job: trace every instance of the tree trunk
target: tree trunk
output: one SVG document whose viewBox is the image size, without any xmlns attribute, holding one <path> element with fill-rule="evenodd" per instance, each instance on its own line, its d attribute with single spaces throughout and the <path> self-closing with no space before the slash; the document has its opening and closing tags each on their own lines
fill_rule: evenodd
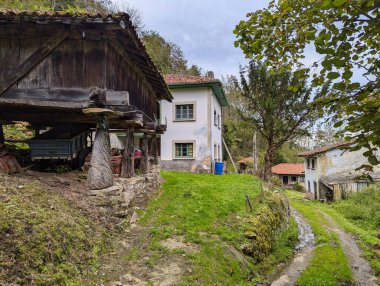
<svg viewBox="0 0 380 286">
<path fill-rule="evenodd" d="M 113 186 L 113 179 L 111 163 L 110 142 L 108 120 L 105 115 L 100 115 L 98 118 L 96 133 L 93 146 L 90 167 L 88 174 L 88 183 L 89 187 L 93 190 L 104 189 Z"/>
<path fill-rule="evenodd" d="M 147 133 L 144 133 L 143 137 L 142 146 L 142 153 L 140 166 L 140 170 L 142 174 L 146 174 L 148 173 L 149 165 L 149 158 L 148 141 L 148 137 Z"/>
<path fill-rule="evenodd" d="M 5 143 L 5 139 L 3 129 L 3 124 L 0 123 L 0 144 L 4 144 Z"/>
<path fill-rule="evenodd" d="M 152 151 L 153 161 L 154 165 L 157 165 L 158 163 L 158 149 L 157 136 L 158 135 L 154 134 L 152 136 L 152 141 L 151 145 L 152 147 Z"/>
<path fill-rule="evenodd" d="M 267 181 L 270 178 L 272 174 L 271 169 L 273 164 L 273 160 L 275 151 L 273 147 L 274 146 L 269 145 L 265 155 L 265 163 L 263 173 L 263 180 Z"/>
<path fill-rule="evenodd" d="M 120 176 L 124 178 L 130 178 L 134 176 L 134 129 L 130 127 L 130 128 L 127 129 L 126 137 L 124 145 L 124 150 L 122 160 L 121 174 Z"/>
</svg>

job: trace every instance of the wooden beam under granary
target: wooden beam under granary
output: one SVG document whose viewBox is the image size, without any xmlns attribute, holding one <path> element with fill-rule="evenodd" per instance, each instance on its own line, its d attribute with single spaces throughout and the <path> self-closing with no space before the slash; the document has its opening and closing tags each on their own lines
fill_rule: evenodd
<svg viewBox="0 0 380 286">
<path fill-rule="evenodd" d="M 106 122 L 109 126 L 105 129 L 97 129 L 103 135 L 108 133 L 108 128 L 128 130 L 128 134 L 133 134 L 133 130 L 142 130 L 150 134 L 165 132 L 165 126 L 157 124 L 159 100 L 171 101 L 172 97 L 163 78 L 148 55 L 131 23 L 129 16 L 124 13 L 112 15 L 88 14 L 72 14 L 60 12 L 0 12 L 0 122 L 26 121 L 35 126 L 58 127 L 64 125 L 82 125 L 90 128 L 99 127 L 99 122 Z M 133 170 L 124 170 L 123 175 L 128 176 L 133 174 Z"/>
</svg>

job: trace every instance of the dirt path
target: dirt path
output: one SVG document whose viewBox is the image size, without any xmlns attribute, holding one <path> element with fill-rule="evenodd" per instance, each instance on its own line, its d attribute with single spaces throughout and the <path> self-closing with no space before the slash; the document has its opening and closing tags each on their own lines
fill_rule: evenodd
<svg viewBox="0 0 380 286">
<path fill-rule="evenodd" d="M 298 226 L 299 234 L 299 238 L 300 242 L 297 246 L 297 252 L 295 256 L 288 266 L 284 271 L 280 277 L 271 284 L 271 286 L 294 285 L 297 278 L 307 266 L 310 260 L 313 256 L 314 244 L 314 235 L 312 232 L 311 227 L 303 216 L 303 215 L 293 208 L 291 208 L 291 212 L 292 216 L 296 219 Z"/>
<path fill-rule="evenodd" d="M 329 221 L 329 226 L 324 226 L 329 230 L 337 234 L 338 235 L 345 253 L 348 259 L 352 272 L 354 276 L 356 286 L 374 286 L 378 285 L 376 282 L 377 280 L 373 273 L 372 269 L 367 261 L 360 256 L 362 256 L 362 252 L 357 245 L 353 237 L 349 234 L 345 232 L 337 225 L 333 219 L 324 212 L 320 211 L 320 213 Z"/>
</svg>

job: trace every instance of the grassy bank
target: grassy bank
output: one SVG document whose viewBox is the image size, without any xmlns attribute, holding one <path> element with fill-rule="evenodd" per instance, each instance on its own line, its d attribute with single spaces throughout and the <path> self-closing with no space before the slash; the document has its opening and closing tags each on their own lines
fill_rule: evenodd
<svg viewBox="0 0 380 286">
<path fill-rule="evenodd" d="M 88 285 L 87 277 L 99 267 L 98 255 L 104 245 L 105 230 L 92 222 L 82 215 L 75 209 L 61 196 L 44 188 L 41 184 L 30 179 L 13 176 L 0 175 L 0 285 Z"/>
<path fill-rule="evenodd" d="M 352 282 L 353 277 L 347 259 L 341 246 L 338 237 L 324 227 L 329 225 L 328 221 L 318 211 L 313 202 L 298 201 L 304 196 L 301 194 L 293 192 L 289 192 L 292 206 L 301 212 L 309 222 L 315 235 L 315 245 L 314 256 L 307 267 L 302 274 L 298 277 L 297 282 L 299 286 L 306 285 L 340 285 Z"/>
<path fill-rule="evenodd" d="M 333 204 L 320 206 L 327 213 L 345 230 L 355 235 L 360 246 L 363 250 L 364 256 L 369 261 L 377 276 L 380 277 L 380 194 L 380 185 L 373 186 L 359 193 L 351 195 L 349 198 Z"/>
<path fill-rule="evenodd" d="M 379 248 L 380 244 L 379 234 L 380 230 L 380 217 L 378 211 L 380 208 L 380 186 L 375 186 L 356 194 L 354 194 L 344 200 L 330 204 L 325 204 L 317 202 L 310 202 L 301 201 L 304 194 L 293 192 L 287 192 L 292 199 L 292 205 L 301 211 L 307 217 L 311 224 L 316 235 L 317 243 L 316 256 L 307 269 L 301 276 L 299 280 L 300 284 L 309 285 L 305 282 L 321 275 L 321 265 L 329 265 L 324 272 L 323 276 L 329 276 L 328 281 L 332 284 L 317 284 L 320 285 L 336 285 L 340 281 L 344 281 L 352 277 L 347 270 L 347 260 L 344 256 L 336 236 L 325 229 L 324 227 L 330 224 L 320 212 L 328 214 L 344 230 L 354 235 L 359 245 L 363 251 L 364 256 L 369 262 L 378 277 L 380 273 L 380 252 Z M 326 277 L 321 277 L 321 279 L 326 279 Z"/>
<path fill-rule="evenodd" d="M 229 175 L 223 176 L 190 174 L 171 172 L 161 172 L 166 181 L 159 196 L 150 202 L 147 213 L 143 217 L 142 222 L 144 226 L 150 227 L 151 237 L 150 246 L 156 251 L 150 255 L 155 257 L 169 256 L 174 253 L 160 246 L 161 242 L 173 237 L 183 237 L 186 243 L 191 243 L 198 247 L 199 251 L 188 253 L 182 253 L 187 259 L 188 266 L 191 270 L 182 279 L 180 285 L 252 285 L 252 281 L 263 281 L 280 263 L 285 261 L 292 255 L 294 247 L 297 241 L 297 224 L 292 220 L 289 228 L 285 229 L 278 235 L 271 253 L 260 263 L 255 263 L 252 258 L 244 255 L 240 252 L 241 246 L 248 241 L 244 235 L 249 226 L 249 219 L 264 206 L 259 196 L 260 188 L 260 181 L 254 177 L 246 175 Z M 245 202 L 246 192 L 250 198 L 254 208 L 253 212 L 248 211 Z"/>
</svg>

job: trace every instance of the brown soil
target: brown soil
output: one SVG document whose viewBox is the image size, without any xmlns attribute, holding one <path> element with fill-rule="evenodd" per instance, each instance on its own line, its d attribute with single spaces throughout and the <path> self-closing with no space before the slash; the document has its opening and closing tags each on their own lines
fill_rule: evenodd
<svg viewBox="0 0 380 286">
<path fill-rule="evenodd" d="M 157 285 L 164 286 L 177 285 L 186 271 L 192 271 L 187 264 L 186 259 L 181 253 L 167 253 L 157 256 L 158 252 L 150 248 L 150 238 L 149 229 L 140 226 L 137 224 L 129 229 L 125 230 L 123 235 L 116 239 L 114 245 L 115 253 L 103 258 L 103 264 L 97 278 L 101 285 L 118 286 L 130 286 Z M 187 252 L 198 250 L 195 246 L 190 246 L 182 242 L 182 237 L 175 237 L 177 238 L 164 240 L 161 244 L 170 249 L 181 249 Z"/>
<path fill-rule="evenodd" d="M 121 220 L 112 215 L 107 208 L 98 205 L 96 198 L 91 195 L 86 183 L 87 176 L 84 172 L 76 171 L 61 174 L 51 173 L 46 173 L 34 171 L 28 171 L 18 176 L 28 177 L 32 179 L 40 181 L 44 185 L 51 191 L 59 194 L 67 199 L 70 203 L 74 207 L 87 217 L 100 223 L 109 229 L 113 229 Z"/>
<path fill-rule="evenodd" d="M 307 222 L 303 215 L 293 208 L 291 208 L 291 214 L 296 220 L 298 224 L 299 236 L 299 243 L 297 246 L 297 252 L 294 257 L 290 263 L 282 273 L 280 277 L 270 284 L 273 286 L 279 286 L 294 285 L 297 278 L 307 266 L 309 262 L 313 256 L 314 244 L 314 235 L 312 232 L 311 227 Z"/>
</svg>

